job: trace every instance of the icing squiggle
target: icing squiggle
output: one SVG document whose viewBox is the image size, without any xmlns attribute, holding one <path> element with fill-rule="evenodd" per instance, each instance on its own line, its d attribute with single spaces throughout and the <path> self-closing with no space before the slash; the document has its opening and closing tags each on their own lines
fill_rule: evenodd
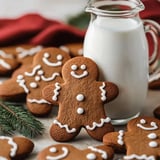
<svg viewBox="0 0 160 160">
<path fill-rule="evenodd" d="M 0 160 L 9 160 L 7 158 L 0 156 Z"/>
<path fill-rule="evenodd" d="M 24 89 L 25 93 L 29 93 L 29 90 L 25 84 L 25 80 L 22 78 L 24 78 L 23 75 L 18 75 L 17 77 L 17 81 L 16 81 L 19 85 L 20 86 Z"/>
<path fill-rule="evenodd" d="M 43 47 L 39 45 L 39 46 L 34 47 L 30 49 L 25 49 L 21 47 L 17 47 L 16 50 L 18 52 L 20 52 L 18 56 L 20 58 L 24 58 L 28 56 L 31 56 L 42 50 Z"/>
<path fill-rule="evenodd" d="M 52 98 L 53 101 L 57 101 L 59 93 L 59 91 L 61 88 L 59 83 L 58 82 L 56 83 L 55 84 L 54 94 Z"/>
<path fill-rule="evenodd" d="M 0 65 L 5 68 L 7 69 L 11 69 L 11 66 L 6 62 L 2 59 L 0 59 Z"/>
<path fill-rule="evenodd" d="M 44 99 L 36 100 L 38 99 L 27 99 L 28 102 L 31 103 L 44 104 L 52 104 L 50 103 Z"/>
<path fill-rule="evenodd" d="M 41 68 L 41 65 L 38 65 L 34 67 L 31 73 L 27 72 L 25 72 L 25 75 L 31 77 L 35 75 L 37 71 Z"/>
<path fill-rule="evenodd" d="M 53 123 L 56 124 L 61 128 L 65 128 L 67 132 L 68 133 L 72 133 L 76 132 L 76 129 L 75 128 L 69 129 L 69 126 L 67 124 L 63 125 L 57 120 L 54 120 Z"/>
<path fill-rule="evenodd" d="M 57 76 L 60 76 L 60 74 L 56 72 L 52 74 L 52 76 L 47 78 L 42 75 L 41 77 L 43 81 L 50 81 L 54 80 Z"/>
<path fill-rule="evenodd" d="M 104 83 L 103 81 L 102 86 L 99 87 L 101 91 L 101 100 L 104 101 L 108 98 L 105 96 L 106 92 L 106 90 L 104 88 L 106 87 L 105 82 Z"/>
<path fill-rule="evenodd" d="M 52 157 L 54 156 L 47 156 L 46 159 L 49 160 L 60 160 L 64 158 L 69 154 L 69 150 L 65 147 L 62 147 L 63 154 L 62 154 L 58 156 Z"/>
<path fill-rule="evenodd" d="M 101 118 L 100 121 L 102 122 L 98 123 L 94 122 L 93 123 L 91 127 L 88 125 L 85 127 L 89 130 L 93 130 L 97 127 L 101 127 L 105 124 L 103 123 L 108 123 L 112 120 L 108 117 L 104 118 L 106 119 Z"/>
<path fill-rule="evenodd" d="M 119 132 L 117 143 L 121 145 L 125 144 L 124 143 L 123 140 L 124 132 L 125 131 L 121 130 Z"/>
<path fill-rule="evenodd" d="M 88 148 L 92 151 L 100 153 L 102 158 L 105 159 L 109 158 L 108 157 L 106 152 L 100 149 L 94 148 L 96 147 L 89 146 Z"/>
<path fill-rule="evenodd" d="M 14 56 L 10 54 L 6 54 L 4 51 L 0 50 L 0 56 L 4 58 L 12 59 L 13 57 Z"/>
<path fill-rule="evenodd" d="M 86 72 L 85 70 L 82 74 L 78 75 L 73 71 L 71 71 L 71 76 L 77 79 L 83 78 L 87 76 L 88 74 L 87 70 Z"/>
<path fill-rule="evenodd" d="M 135 159 L 144 160 L 156 160 L 154 156 L 148 156 L 144 154 L 145 155 L 141 155 L 131 154 L 133 155 L 124 156 L 123 158 L 127 160 L 131 160 L 135 158 Z"/>
<path fill-rule="evenodd" d="M 8 140 L 8 144 L 12 146 L 11 150 L 10 151 L 10 156 L 13 157 L 16 155 L 17 148 L 18 148 L 17 144 L 14 142 L 12 138 L 3 136 L 0 136 L 0 139 L 5 140 L 5 139 Z"/>
</svg>

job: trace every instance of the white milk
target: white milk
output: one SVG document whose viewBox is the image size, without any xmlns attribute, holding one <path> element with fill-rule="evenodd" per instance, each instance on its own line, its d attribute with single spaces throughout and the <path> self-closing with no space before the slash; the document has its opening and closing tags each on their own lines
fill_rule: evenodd
<svg viewBox="0 0 160 160">
<path fill-rule="evenodd" d="M 84 46 L 84 56 L 91 58 L 96 62 L 99 67 L 100 71 L 101 80 L 105 80 L 113 82 L 118 85 L 119 89 L 119 95 L 116 100 L 107 104 L 107 115 L 114 119 L 124 119 L 129 118 L 137 114 L 144 106 L 147 91 L 148 79 L 148 53 L 147 44 L 143 28 L 143 24 L 134 19 L 127 18 L 123 19 L 118 18 L 98 17 L 93 21 L 91 22 L 88 29 L 85 37 Z"/>
</svg>

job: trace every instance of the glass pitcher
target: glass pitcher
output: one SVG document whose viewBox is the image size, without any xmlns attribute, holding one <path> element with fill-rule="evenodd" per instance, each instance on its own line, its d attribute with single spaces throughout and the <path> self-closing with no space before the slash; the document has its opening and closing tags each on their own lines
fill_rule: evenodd
<svg viewBox="0 0 160 160">
<path fill-rule="evenodd" d="M 113 102 L 106 104 L 107 115 L 112 119 L 112 123 L 121 125 L 127 123 L 131 119 L 138 116 L 145 105 L 145 103 L 148 87 L 148 78 L 149 72 L 151 73 L 155 72 L 158 66 L 158 62 L 157 57 L 159 49 L 158 46 L 158 39 L 159 25 L 155 22 L 148 20 L 142 21 L 139 16 L 140 11 L 144 10 L 144 4 L 139 0 L 90 0 L 86 8 L 86 12 L 91 12 L 91 19 L 85 36 L 84 45 L 84 56 L 93 59 L 97 64 L 100 70 L 100 80 L 105 80 L 113 82 L 119 87 L 119 95 Z M 153 39 L 154 45 L 154 52 L 150 58 L 148 58 L 148 45 L 146 37 L 146 32 L 150 33 Z"/>
</svg>

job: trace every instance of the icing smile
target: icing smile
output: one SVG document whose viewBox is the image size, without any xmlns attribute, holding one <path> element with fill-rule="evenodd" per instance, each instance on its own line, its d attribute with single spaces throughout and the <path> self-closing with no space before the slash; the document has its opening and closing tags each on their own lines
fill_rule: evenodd
<svg viewBox="0 0 160 160">
<path fill-rule="evenodd" d="M 82 70 L 84 70 L 82 74 L 78 74 L 75 72 L 78 68 L 78 66 L 76 65 L 72 65 L 71 67 L 72 71 L 71 72 L 71 76 L 77 79 L 80 79 L 86 77 L 88 75 L 88 71 L 86 69 L 86 65 L 81 65 L 80 68 Z"/>
<path fill-rule="evenodd" d="M 158 129 L 158 127 L 156 123 L 154 122 L 152 122 L 150 123 L 151 127 L 145 127 L 143 124 L 147 123 L 146 122 L 143 118 L 142 120 L 141 118 L 140 123 L 137 124 L 137 128 L 138 127 L 144 130 L 154 130 Z"/>
</svg>

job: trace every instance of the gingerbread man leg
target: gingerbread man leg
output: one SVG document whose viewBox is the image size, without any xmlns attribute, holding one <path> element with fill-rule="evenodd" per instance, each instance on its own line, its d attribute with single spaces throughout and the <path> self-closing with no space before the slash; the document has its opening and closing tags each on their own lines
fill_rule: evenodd
<svg viewBox="0 0 160 160">
<path fill-rule="evenodd" d="M 78 135 L 80 131 L 80 127 L 69 127 L 69 125 L 65 124 L 63 124 L 59 121 L 56 119 L 55 121 L 54 119 L 53 125 L 52 125 L 50 130 L 50 134 L 53 139 L 57 141 L 62 142 L 68 141 L 72 139 Z"/>
<path fill-rule="evenodd" d="M 104 135 L 109 132 L 113 132 L 114 130 L 113 125 L 110 123 L 104 123 L 103 126 L 99 127 L 97 127 L 93 128 L 95 127 L 89 128 L 89 126 L 86 126 L 85 128 L 89 135 L 93 138 L 99 141 L 102 141 Z M 102 123 L 102 120 L 101 121 Z"/>
</svg>

